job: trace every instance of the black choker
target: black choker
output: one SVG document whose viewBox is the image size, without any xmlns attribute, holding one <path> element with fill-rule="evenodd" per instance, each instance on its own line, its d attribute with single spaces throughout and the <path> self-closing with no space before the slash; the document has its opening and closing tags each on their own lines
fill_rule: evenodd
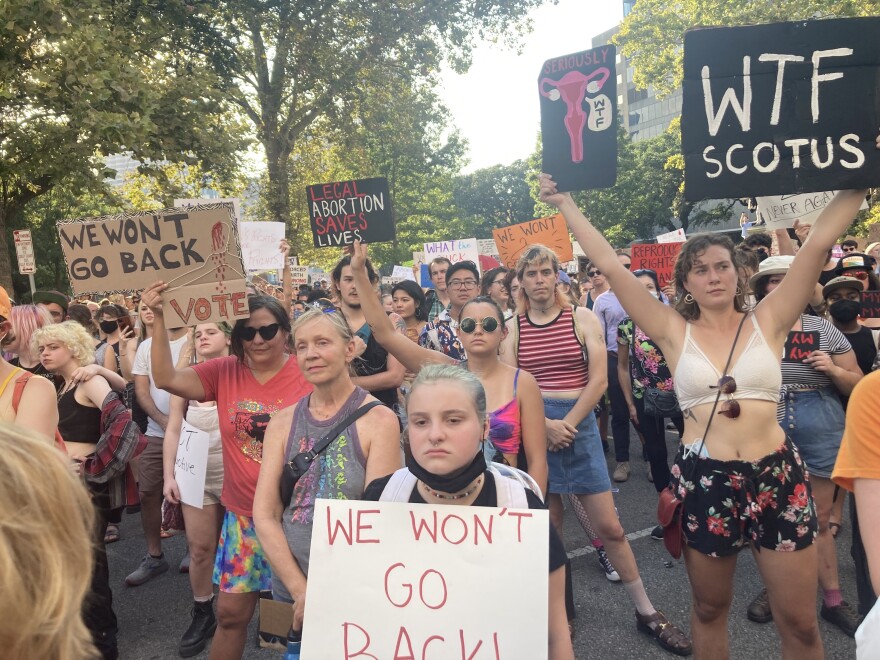
<svg viewBox="0 0 880 660">
<path fill-rule="evenodd" d="M 406 466 L 414 476 L 421 481 L 431 490 L 437 493 L 439 498 L 444 494 L 458 494 L 468 488 L 486 469 L 486 462 L 481 449 L 470 464 L 448 475 L 437 475 L 428 471 L 416 462 L 414 458 L 408 456 L 406 460 Z"/>
</svg>

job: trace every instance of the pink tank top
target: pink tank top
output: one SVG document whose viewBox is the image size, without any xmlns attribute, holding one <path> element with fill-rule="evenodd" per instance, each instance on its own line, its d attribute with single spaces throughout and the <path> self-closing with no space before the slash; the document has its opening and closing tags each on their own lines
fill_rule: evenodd
<svg viewBox="0 0 880 660">
<path fill-rule="evenodd" d="M 544 392 L 575 390 L 585 387 L 589 379 L 589 373 L 585 351 L 574 330 L 573 308 L 566 308 L 552 321 L 543 325 L 534 324 L 525 313 L 517 316 L 519 335 L 518 354 L 518 365 L 533 375 Z"/>
</svg>

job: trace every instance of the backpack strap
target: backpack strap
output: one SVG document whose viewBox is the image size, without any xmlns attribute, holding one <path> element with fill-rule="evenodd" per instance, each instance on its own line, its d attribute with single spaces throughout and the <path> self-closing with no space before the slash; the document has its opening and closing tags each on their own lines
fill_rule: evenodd
<svg viewBox="0 0 880 660">
<path fill-rule="evenodd" d="M 405 467 L 394 472 L 387 483 L 378 501 L 387 502 L 399 502 L 408 503 L 417 482 L 417 478 Z"/>
<path fill-rule="evenodd" d="M 487 468 L 493 476 L 495 482 L 496 490 L 497 506 L 503 508 L 524 509 L 528 509 L 528 502 L 524 486 L 517 478 L 505 476 L 495 465 L 491 465 Z"/>
</svg>

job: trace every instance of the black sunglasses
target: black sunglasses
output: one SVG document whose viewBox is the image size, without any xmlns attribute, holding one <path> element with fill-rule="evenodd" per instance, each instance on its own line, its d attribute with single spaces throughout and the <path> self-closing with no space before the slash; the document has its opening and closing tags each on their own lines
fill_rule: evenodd
<svg viewBox="0 0 880 660">
<path fill-rule="evenodd" d="M 588 271 L 587 274 L 590 277 L 594 277 L 600 275 L 602 275 L 601 271 L 597 270 L 591 270 L 593 271 Z"/>
<path fill-rule="evenodd" d="M 479 321 L 469 317 L 463 318 L 459 324 L 461 331 L 467 334 L 473 333 L 476 329 L 477 325 L 479 324 L 485 332 L 490 333 L 495 331 L 500 326 L 497 318 L 490 316 L 491 317 L 486 317 Z"/>
<path fill-rule="evenodd" d="M 256 328 L 247 326 L 242 328 L 240 331 L 241 338 L 245 341 L 253 341 L 255 338 L 258 332 L 263 340 L 268 341 L 274 338 L 278 332 L 280 326 L 277 322 L 272 324 Z"/>
</svg>

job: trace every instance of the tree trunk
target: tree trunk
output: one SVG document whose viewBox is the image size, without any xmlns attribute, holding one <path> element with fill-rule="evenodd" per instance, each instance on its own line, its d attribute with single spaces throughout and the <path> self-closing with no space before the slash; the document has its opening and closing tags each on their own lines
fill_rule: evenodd
<svg viewBox="0 0 880 660">
<path fill-rule="evenodd" d="M 11 298 L 18 299 L 20 294 L 15 291 L 12 276 L 12 270 L 13 266 L 7 236 L 8 233 L 7 228 L 17 215 L 16 208 L 0 203 L 0 284 L 7 292 Z"/>
<path fill-rule="evenodd" d="M 268 186 L 265 195 L 268 210 L 272 221 L 283 222 L 287 228 L 291 228 L 289 175 L 288 166 L 289 152 L 278 144 L 279 138 L 266 137 L 263 141 L 267 159 Z M 291 254 L 297 254 L 301 252 L 302 245 L 301 236 L 290 236 Z"/>
</svg>

